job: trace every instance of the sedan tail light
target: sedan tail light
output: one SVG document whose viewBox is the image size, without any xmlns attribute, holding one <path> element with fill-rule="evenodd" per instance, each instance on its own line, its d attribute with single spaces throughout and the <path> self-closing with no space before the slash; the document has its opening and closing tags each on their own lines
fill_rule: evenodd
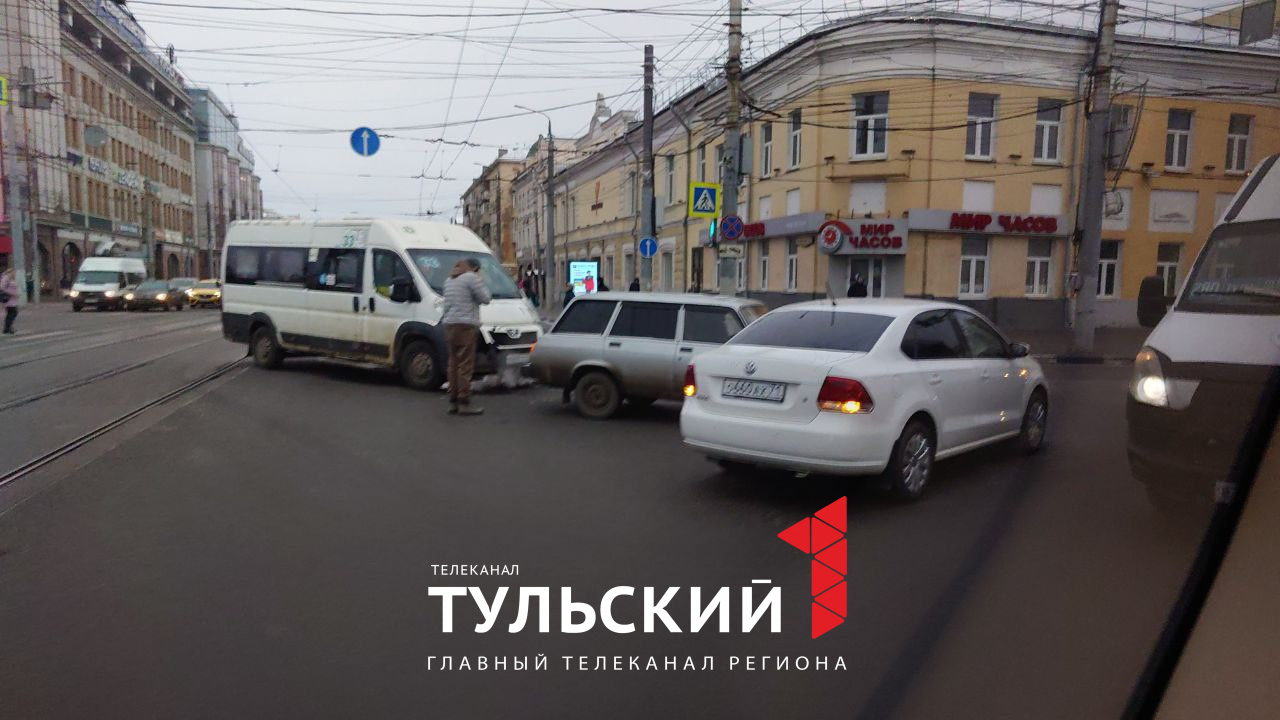
<svg viewBox="0 0 1280 720">
<path fill-rule="evenodd" d="M 695 364 L 689 364 L 686 370 L 683 391 L 684 396 L 691 397 L 695 395 L 697 391 L 695 375 Z"/>
<path fill-rule="evenodd" d="M 823 411 L 840 412 L 846 414 L 861 414 L 870 413 L 874 408 L 874 402 L 870 394 L 858 380 L 830 376 L 825 379 L 818 396 L 817 403 L 819 409 Z"/>
</svg>

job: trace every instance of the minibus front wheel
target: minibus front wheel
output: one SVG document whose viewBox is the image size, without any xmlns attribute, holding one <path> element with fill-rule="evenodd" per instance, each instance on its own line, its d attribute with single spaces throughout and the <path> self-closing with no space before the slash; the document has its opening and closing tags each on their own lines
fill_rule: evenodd
<svg viewBox="0 0 1280 720">
<path fill-rule="evenodd" d="M 408 344 L 400 357 L 399 368 L 402 378 L 406 385 L 413 389 L 429 391 L 439 389 L 444 382 L 446 367 L 442 359 L 436 352 L 432 343 L 426 340 L 415 340 Z"/>
</svg>

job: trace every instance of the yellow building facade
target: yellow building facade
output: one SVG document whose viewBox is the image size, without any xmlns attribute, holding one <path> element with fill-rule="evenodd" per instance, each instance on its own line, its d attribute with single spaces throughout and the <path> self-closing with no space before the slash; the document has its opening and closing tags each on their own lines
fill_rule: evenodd
<svg viewBox="0 0 1280 720">
<path fill-rule="evenodd" d="M 1076 273 L 1077 219 L 1091 35 L 1061 28 L 948 15 L 923 23 L 900 18 L 849 19 L 810 34 L 748 69 L 744 82 L 749 109 L 744 123 L 738 208 L 746 233 L 740 247 L 711 247 L 706 221 L 686 218 L 689 183 L 719 181 L 724 88 L 699 88 L 674 101 L 656 115 L 654 176 L 659 252 L 653 259 L 653 289 L 715 291 L 718 258 L 732 253 L 734 291 L 778 305 L 832 293 L 841 297 L 857 275 L 873 296 L 929 295 L 971 303 L 1007 327 L 1058 327 L 1068 319 L 1079 280 Z M 1120 38 L 1115 77 L 1104 242 L 1099 268 L 1100 325 L 1135 325 L 1135 302 L 1141 278 L 1161 273 L 1172 295 L 1230 197 L 1260 158 L 1280 152 L 1280 101 L 1273 91 L 1280 60 L 1274 53 Z M 611 287 L 624 288 L 640 274 L 637 247 L 642 228 L 640 133 L 635 129 L 556 174 L 558 246 L 561 259 L 600 259 L 602 276 Z M 849 232 L 825 242 L 818 232 L 831 219 L 842 219 Z M 879 238 L 900 237 L 895 247 Z"/>
</svg>

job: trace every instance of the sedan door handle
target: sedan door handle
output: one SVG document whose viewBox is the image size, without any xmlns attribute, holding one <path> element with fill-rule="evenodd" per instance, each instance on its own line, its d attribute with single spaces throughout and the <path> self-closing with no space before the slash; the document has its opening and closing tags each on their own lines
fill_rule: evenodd
<svg viewBox="0 0 1280 720">
<path fill-rule="evenodd" d="M 610 341 L 608 344 L 609 347 L 621 347 L 622 343 L 618 341 Z"/>
<path fill-rule="evenodd" d="M 693 352 L 693 348 L 689 347 L 680 347 L 678 351 L 682 353 L 688 353 Z"/>
<path fill-rule="evenodd" d="M 940 375 L 935 373 L 936 374 L 931 375 L 928 382 L 932 385 L 938 385 L 942 383 L 942 379 Z"/>
</svg>

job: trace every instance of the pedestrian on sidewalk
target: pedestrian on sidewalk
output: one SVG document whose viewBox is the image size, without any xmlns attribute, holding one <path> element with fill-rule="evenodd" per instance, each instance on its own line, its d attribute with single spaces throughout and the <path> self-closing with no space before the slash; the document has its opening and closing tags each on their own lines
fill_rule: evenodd
<svg viewBox="0 0 1280 720">
<path fill-rule="evenodd" d="M 855 273 L 848 288 L 847 297 L 852 298 L 864 298 L 868 296 L 868 290 L 866 282 L 861 274 Z"/>
<path fill-rule="evenodd" d="M 573 301 L 576 296 L 574 284 L 571 282 L 566 284 L 565 293 L 563 299 L 562 306 L 566 307 Z"/>
<path fill-rule="evenodd" d="M 0 275 L 0 303 L 4 303 L 5 313 L 3 334 L 14 334 L 14 324 L 18 311 L 18 288 L 13 268 L 8 263 L 7 257 L 0 262 L 5 268 Z"/>
<path fill-rule="evenodd" d="M 470 398 L 480 320 L 479 305 L 489 304 L 492 296 L 479 274 L 480 264 L 475 258 L 464 258 L 456 263 L 444 287 L 443 322 L 449 351 L 448 374 L 450 405 L 449 414 L 476 415 L 483 413 L 483 409 L 471 405 Z"/>
<path fill-rule="evenodd" d="M 640 291 L 641 286 L 639 277 L 635 277 L 630 284 L 629 289 L 630 292 L 636 292 Z"/>
</svg>

